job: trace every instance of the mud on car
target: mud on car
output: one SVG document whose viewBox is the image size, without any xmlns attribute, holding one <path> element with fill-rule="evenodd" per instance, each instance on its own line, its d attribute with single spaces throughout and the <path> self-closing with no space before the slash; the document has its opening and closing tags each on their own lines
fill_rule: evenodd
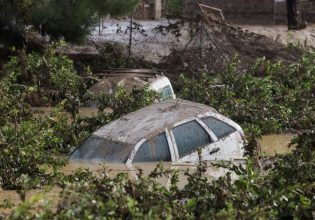
<svg viewBox="0 0 315 220">
<path fill-rule="evenodd" d="M 95 84 L 89 88 L 89 92 L 95 95 L 99 94 L 103 92 L 110 94 L 114 93 L 114 92 L 118 86 L 122 86 L 128 90 L 130 90 L 134 87 L 141 87 L 148 86 L 148 89 L 158 92 L 161 96 L 161 101 L 172 99 L 176 99 L 173 88 L 170 81 L 161 71 L 148 69 L 115 69 L 111 70 L 104 70 L 101 74 L 95 74 L 101 77 L 100 81 Z M 83 105 L 87 107 L 92 107 L 97 106 L 97 102 L 87 102 Z"/>
<path fill-rule="evenodd" d="M 103 161 L 107 163 L 123 163 L 127 164 L 147 162 L 158 162 L 163 161 L 175 164 L 195 162 L 199 161 L 198 149 L 200 149 L 202 160 L 212 161 L 219 160 L 226 160 L 230 161 L 243 159 L 244 133 L 240 126 L 230 119 L 220 114 L 214 109 L 206 105 L 184 100 L 170 100 L 159 103 L 157 103 L 126 115 L 104 126 L 95 132 L 80 146 L 71 154 L 70 160 L 90 160 Z"/>
</svg>

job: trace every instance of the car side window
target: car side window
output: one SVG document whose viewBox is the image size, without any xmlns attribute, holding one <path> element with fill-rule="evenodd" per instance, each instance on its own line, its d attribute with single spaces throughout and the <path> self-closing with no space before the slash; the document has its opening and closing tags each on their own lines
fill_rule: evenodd
<svg viewBox="0 0 315 220">
<path fill-rule="evenodd" d="M 232 133 L 236 131 L 236 129 L 224 122 L 213 117 L 206 117 L 202 118 L 202 120 L 208 127 L 219 139 Z"/>
<path fill-rule="evenodd" d="M 180 157 L 184 156 L 195 150 L 199 147 L 204 146 L 211 143 L 211 139 L 209 135 L 205 130 L 198 122 L 194 121 L 190 121 L 190 122 L 184 124 L 176 127 L 172 129 L 173 134 L 177 145 L 178 151 Z"/>
<path fill-rule="evenodd" d="M 143 143 L 139 148 L 133 160 L 133 162 L 154 162 L 167 161 L 171 161 L 171 156 L 170 152 L 169 147 L 165 133 L 163 133 Z"/>
</svg>

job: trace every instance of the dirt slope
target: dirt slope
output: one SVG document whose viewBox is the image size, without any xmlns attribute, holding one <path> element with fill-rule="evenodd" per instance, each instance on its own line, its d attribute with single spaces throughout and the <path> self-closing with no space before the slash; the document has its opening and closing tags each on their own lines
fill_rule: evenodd
<svg viewBox="0 0 315 220">
<path fill-rule="evenodd" d="M 274 62 L 279 61 L 290 64 L 298 60 L 303 52 L 302 48 L 289 46 L 284 44 L 280 41 L 273 38 L 254 31 L 250 31 L 236 25 L 231 24 L 225 21 L 206 19 L 203 22 L 207 24 L 206 35 L 204 31 L 196 37 L 197 42 L 201 38 L 203 38 L 203 44 L 198 46 L 198 43 L 192 43 L 182 51 L 175 50 L 167 57 L 163 61 L 161 67 L 168 66 L 168 72 L 172 74 L 187 72 L 189 73 L 200 72 L 201 69 L 210 74 L 220 72 L 224 67 L 223 63 L 227 60 L 233 59 L 236 55 L 241 60 L 243 65 L 248 66 L 252 66 L 258 58 L 266 57 L 265 58 Z"/>
</svg>

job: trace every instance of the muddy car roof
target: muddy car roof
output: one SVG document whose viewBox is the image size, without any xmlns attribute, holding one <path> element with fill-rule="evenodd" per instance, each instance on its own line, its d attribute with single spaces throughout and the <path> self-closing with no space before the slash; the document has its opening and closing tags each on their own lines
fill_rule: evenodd
<svg viewBox="0 0 315 220">
<path fill-rule="evenodd" d="M 109 70 L 105 70 L 101 71 L 101 73 L 95 75 L 102 76 L 107 78 L 116 77 L 122 77 L 126 78 L 130 77 L 149 78 L 155 78 L 159 77 L 164 76 L 162 72 L 157 70 L 151 69 L 113 69 Z"/>
<path fill-rule="evenodd" d="M 126 143 L 135 145 L 139 141 L 144 137 L 149 138 L 159 133 L 164 131 L 165 127 L 172 127 L 176 123 L 196 116 L 202 114 L 209 112 L 218 113 L 215 109 L 205 105 L 189 101 L 176 99 L 178 100 L 171 100 L 160 103 L 157 103 L 141 109 L 132 113 L 126 115 L 112 122 L 96 131 L 93 135 L 109 140 L 113 141 Z"/>
<path fill-rule="evenodd" d="M 128 89 L 132 89 L 135 86 L 143 86 L 154 81 L 163 77 L 162 73 L 156 70 L 144 69 L 115 69 L 111 70 L 103 70 L 101 74 L 95 74 L 103 77 L 100 81 L 89 88 L 89 91 L 93 93 L 108 92 L 110 93 L 114 91 L 118 85 L 122 86 Z"/>
</svg>

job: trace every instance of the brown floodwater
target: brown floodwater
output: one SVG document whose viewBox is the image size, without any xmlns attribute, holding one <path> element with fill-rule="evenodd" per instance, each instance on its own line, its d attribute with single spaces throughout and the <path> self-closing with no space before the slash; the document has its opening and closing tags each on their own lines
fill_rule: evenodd
<svg viewBox="0 0 315 220">
<path fill-rule="evenodd" d="M 98 108 L 90 107 L 80 107 L 79 110 L 79 115 L 84 116 L 91 116 L 97 114 L 98 110 Z M 55 108 L 53 107 L 35 107 L 32 109 L 38 113 L 35 114 L 48 115 L 52 114 L 55 110 Z"/>
<path fill-rule="evenodd" d="M 55 187 L 50 189 L 45 189 L 31 190 L 26 193 L 26 201 L 33 201 L 34 203 L 34 211 L 40 211 L 40 207 L 48 203 L 52 205 L 50 206 L 56 208 L 58 203 L 59 197 L 61 190 L 60 188 Z M 15 207 L 21 203 L 21 199 L 19 195 L 16 191 L 11 190 L 7 190 L 1 191 L 0 189 L 0 204 L 2 204 L 4 200 L 8 200 L 14 205 L 13 208 L 6 209 L 0 208 L 0 217 L 1 219 L 1 214 L 9 214 L 14 207 Z"/>
<path fill-rule="evenodd" d="M 272 135 L 264 135 L 260 141 L 262 152 L 263 153 L 269 156 L 272 156 L 276 154 L 285 154 L 290 152 L 295 148 L 293 147 L 288 148 L 291 141 L 294 136 L 293 134 L 276 134 Z"/>
<path fill-rule="evenodd" d="M 124 172 L 128 174 L 131 179 L 137 178 L 138 168 L 143 170 L 144 175 L 148 175 L 156 167 L 157 163 L 139 163 L 129 167 L 124 164 L 101 164 L 97 162 L 93 163 L 88 163 L 80 161 L 75 162 L 70 162 L 67 166 L 62 169 L 65 174 L 70 174 L 80 168 L 83 169 L 89 169 L 96 174 L 105 169 L 108 171 L 109 176 L 114 177 L 118 173 Z M 277 134 L 273 135 L 269 135 L 263 136 L 260 142 L 263 153 L 269 156 L 277 154 L 282 154 L 289 153 L 292 149 L 288 147 L 291 140 L 294 136 L 293 134 Z M 36 195 L 40 195 L 44 198 L 52 202 L 53 207 L 56 207 L 61 189 L 56 187 L 46 190 L 32 190 L 27 193 L 26 199 L 29 199 Z M 193 164 L 179 164 L 175 165 L 170 163 L 164 163 L 163 165 L 165 169 L 180 169 L 179 179 L 180 179 L 179 187 L 183 187 L 187 181 L 187 177 L 184 176 L 184 172 L 188 169 L 192 173 L 197 167 Z M 21 202 L 19 195 L 14 191 L 0 191 L 0 205 L 4 199 L 8 199 L 16 205 Z M 227 170 L 220 168 L 216 168 L 210 165 L 207 170 L 207 175 L 211 178 L 216 178 L 225 174 Z M 96 113 L 98 109 L 84 108 L 80 108 L 80 114 L 89 115 Z M 159 179 L 160 183 L 166 186 L 169 184 L 169 179 L 165 177 Z M 6 210 L 0 209 L 0 213 L 9 213 L 10 209 Z M 42 198 L 37 204 L 38 208 L 44 201 Z M 44 111 L 49 112 L 45 107 Z"/>
<path fill-rule="evenodd" d="M 140 168 L 143 172 L 143 175 L 146 176 L 150 174 L 156 167 L 159 163 L 138 163 L 131 166 L 128 166 L 124 164 L 101 164 L 96 162 L 94 163 L 88 163 L 80 161 L 70 162 L 67 166 L 62 169 L 65 174 L 70 174 L 74 172 L 79 169 L 88 169 L 97 175 L 98 175 L 106 169 L 106 173 L 111 177 L 115 177 L 119 173 L 127 173 L 130 179 L 136 180 Z M 56 208 L 60 197 L 61 188 L 56 187 L 46 190 L 32 190 L 28 192 L 27 191 L 26 200 L 29 200 L 39 195 L 41 199 L 35 203 L 33 207 L 35 207 L 35 211 L 40 210 L 41 205 L 45 203 L 47 199 L 54 209 Z M 179 170 L 179 179 L 180 181 L 178 185 L 179 188 L 183 188 L 187 181 L 187 176 L 184 175 L 184 172 L 188 171 L 191 173 L 196 170 L 196 164 L 179 164 L 175 165 L 171 163 L 163 163 L 164 169 L 168 169 Z M 0 204 L 6 199 L 10 200 L 16 207 L 21 201 L 19 194 L 15 191 L 6 190 L 4 191 L 0 191 Z M 217 168 L 209 165 L 207 171 L 207 175 L 211 178 L 217 178 L 225 174 L 228 170 L 221 168 Z M 168 187 L 170 183 L 170 178 L 165 176 L 157 178 L 157 181 L 164 186 Z M 0 209 L 0 213 L 6 214 L 10 213 L 12 209 Z"/>
</svg>

